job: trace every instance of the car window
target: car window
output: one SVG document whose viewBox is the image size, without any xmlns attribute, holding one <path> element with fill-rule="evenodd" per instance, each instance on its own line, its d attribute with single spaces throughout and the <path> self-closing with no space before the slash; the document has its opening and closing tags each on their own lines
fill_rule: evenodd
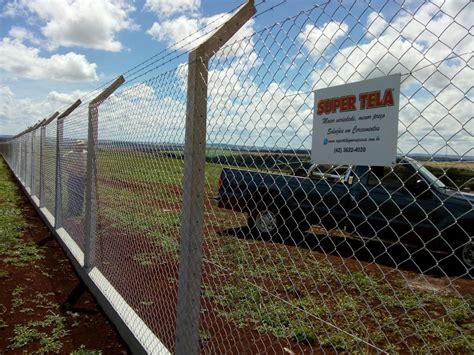
<svg viewBox="0 0 474 355">
<path fill-rule="evenodd" d="M 379 184 L 385 188 L 390 189 L 398 189 L 404 186 L 412 184 L 416 179 L 416 174 L 410 169 L 405 165 L 399 164 L 393 167 L 372 167 L 369 174 L 368 183 L 369 186 L 375 186 Z"/>
<path fill-rule="evenodd" d="M 325 180 L 329 182 L 336 183 L 343 183 L 348 168 L 349 167 L 345 166 L 318 165 L 311 171 L 310 178 L 314 180 Z"/>
</svg>

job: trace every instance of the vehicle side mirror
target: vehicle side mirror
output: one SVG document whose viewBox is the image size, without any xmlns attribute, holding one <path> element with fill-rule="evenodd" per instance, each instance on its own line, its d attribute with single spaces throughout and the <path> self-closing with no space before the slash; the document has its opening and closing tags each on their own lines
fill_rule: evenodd
<svg viewBox="0 0 474 355">
<path fill-rule="evenodd" d="M 417 179 L 414 183 L 410 184 L 409 189 L 415 196 L 419 196 L 424 195 L 428 196 L 431 193 L 429 184 L 424 180 L 422 179 Z"/>
</svg>

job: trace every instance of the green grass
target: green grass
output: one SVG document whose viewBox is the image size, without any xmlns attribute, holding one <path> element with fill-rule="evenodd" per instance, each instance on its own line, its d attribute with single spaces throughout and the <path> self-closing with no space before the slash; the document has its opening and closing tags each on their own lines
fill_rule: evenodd
<svg viewBox="0 0 474 355">
<path fill-rule="evenodd" d="M 470 323 L 474 301 L 472 297 L 463 298 L 449 293 L 437 293 L 410 288 L 406 281 L 407 276 L 401 271 L 392 272 L 389 278 L 382 271 L 369 273 L 365 269 L 348 271 L 344 266 L 338 267 L 327 261 L 315 259 L 313 252 L 298 248 L 291 249 L 266 242 L 238 239 L 231 236 L 218 236 L 206 228 L 204 257 L 212 272 L 204 279 L 203 296 L 215 304 L 214 311 L 239 328 L 246 328 L 307 344 L 319 344 L 353 352 L 366 352 L 367 346 L 360 339 L 370 342 L 383 349 L 406 352 L 405 339 L 415 334 L 419 337 L 411 346 L 410 350 L 444 347 L 453 351 L 465 351 L 473 348 L 473 330 L 465 325 Z M 181 192 L 184 161 L 136 153 L 101 152 L 99 159 L 99 175 L 111 179 L 112 183 L 99 183 L 100 212 L 117 227 L 145 235 L 160 248 L 155 251 L 134 255 L 133 259 L 144 267 L 161 263 L 165 252 L 178 262 Z M 205 209 L 206 227 L 215 226 L 225 229 L 245 223 L 239 214 L 211 207 Z M 206 163 L 206 194 L 214 195 L 222 165 Z M 139 182 L 140 186 L 127 186 L 126 182 Z M 177 206 L 168 206 L 171 202 Z"/>
<path fill-rule="evenodd" d="M 24 303 L 24 301 L 22 297 L 21 297 L 25 288 L 18 286 L 12 291 L 12 306 L 13 308 L 17 308 L 23 305 Z"/>
<path fill-rule="evenodd" d="M 19 199 L 19 189 L 8 176 L 9 174 L 7 167 L 3 159 L 0 159 L 0 259 L 5 263 L 17 266 L 25 266 L 37 260 L 43 258 L 41 251 L 33 242 L 24 240 L 22 236 L 28 225 L 22 210 L 18 205 Z"/>
<path fill-rule="evenodd" d="M 49 309 L 49 314 L 42 319 L 29 321 L 14 326 L 14 334 L 10 341 L 9 348 L 17 353 L 22 348 L 33 343 L 39 344 L 39 348 L 34 351 L 39 354 L 54 353 L 60 352 L 62 345 L 61 338 L 67 334 L 65 327 L 65 318 L 51 311 L 59 306 L 50 300 L 55 294 L 40 294 L 30 295 L 26 285 L 18 285 L 13 289 L 12 293 L 10 314 L 16 312 L 29 316 L 36 315 L 38 307 Z M 20 190 L 10 177 L 5 162 L 0 158 L 0 265 L 7 264 L 20 268 L 33 267 L 36 261 L 43 258 L 43 252 L 34 242 L 26 240 L 24 234 L 29 227 L 20 204 Z M 0 329 L 8 326 L 6 313 L 7 309 L 4 305 L 0 305 Z M 0 271 L 0 279 L 9 277 L 9 273 L 5 271 Z"/>
<path fill-rule="evenodd" d="M 347 270 L 342 260 L 338 267 L 325 260 L 317 260 L 312 251 L 275 245 L 267 242 L 247 240 L 215 235 L 211 230 L 205 234 L 204 258 L 211 270 L 204 280 L 203 296 L 212 302 L 216 313 L 239 328 L 246 328 L 307 344 L 319 344 L 353 352 L 366 352 L 368 346 L 356 338 L 368 341 L 381 348 L 396 352 L 410 350 L 424 352 L 437 347 L 456 352 L 472 352 L 474 344 L 472 322 L 474 297 L 461 297 L 449 292 L 433 292 L 410 288 L 405 280 L 413 276 L 398 270 L 387 275 L 383 271 Z M 184 164 L 182 160 L 159 157 L 133 152 L 102 152 L 98 154 L 98 176 L 99 214 L 107 219 L 115 228 L 145 235 L 158 248 L 153 251 L 132 255 L 133 260 L 144 268 L 167 260 L 178 263 L 181 193 Z M 243 220 L 239 214 L 213 208 L 205 208 L 206 227 L 214 225 L 223 228 L 242 225 Z M 219 175 L 223 165 L 207 163 L 205 173 L 207 195 L 215 194 Z M 417 336 L 409 349 L 405 347 L 406 337 Z M 209 333 L 203 330 L 204 338 L 210 337 Z M 112 183 L 100 179 L 109 179 Z"/>
<path fill-rule="evenodd" d="M 56 314 L 50 314 L 41 320 L 31 321 L 25 324 L 16 324 L 14 331 L 14 335 L 11 340 L 10 349 L 14 350 L 19 349 L 29 344 L 38 342 L 40 344 L 40 348 L 34 352 L 40 354 L 53 353 L 51 352 L 58 353 L 62 347 L 61 337 L 62 338 L 69 333 L 65 328 L 65 319 L 63 316 Z"/>
<path fill-rule="evenodd" d="M 356 339 L 368 340 L 383 349 L 404 350 L 403 339 L 417 333 L 420 337 L 418 344 L 425 351 L 439 346 L 461 352 L 474 349 L 474 332 L 466 327 L 472 320 L 474 301 L 473 296 L 463 298 L 448 294 L 411 289 L 406 284 L 401 273 L 392 284 L 360 271 L 348 272 L 324 262 L 311 259 L 308 252 L 302 252 L 301 259 L 294 255 L 287 255 L 283 248 L 273 248 L 266 259 L 267 251 L 249 252 L 255 249 L 257 242 L 232 239 L 226 240 L 208 257 L 212 263 L 222 266 L 203 287 L 203 296 L 214 301 L 218 314 L 241 328 L 250 328 L 279 337 L 290 338 L 299 342 L 332 346 L 339 350 L 363 353 L 367 345 Z M 324 286 L 318 293 L 310 290 L 317 285 Z M 288 267 L 297 260 L 301 267 Z M 233 270 L 233 276 L 229 277 L 226 270 Z M 266 282 L 261 286 L 257 285 L 262 278 Z M 338 328 L 345 330 L 352 335 L 341 332 Z M 389 335 L 389 344 L 383 334 Z M 225 277 L 228 282 L 220 283 Z"/>
<path fill-rule="evenodd" d="M 102 176 L 119 179 L 123 181 L 135 181 L 156 184 L 172 185 L 173 187 L 182 188 L 184 168 L 184 160 L 152 156 L 148 154 L 133 152 L 124 153 L 120 152 L 110 152 L 102 151 L 98 153 L 98 176 Z M 220 174 L 223 167 L 221 164 L 206 163 L 205 173 L 206 187 L 207 192 L 216 192 L 218 180 Z"/>
<path fill-rule="evenodd" d="M 98 350 L 88 349 L 83 345 L 81 345 L 78 349 L 70 353 L 72 354 L 69 355 L 101 355 L 102 353 L 102 351 Z"/>
</svg>

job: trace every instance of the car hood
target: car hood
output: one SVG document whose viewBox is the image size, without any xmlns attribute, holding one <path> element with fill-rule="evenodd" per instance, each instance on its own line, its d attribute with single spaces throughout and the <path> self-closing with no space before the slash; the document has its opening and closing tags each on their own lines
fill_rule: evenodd
<svg viewBox="0 0 474 355">
<path fill-rule="evenodd" d="M 463 192 L 454 190 L 450 190 L 448 188 L 445 192 L 450 198 L 454 198 L 454 199 L 470 203 L 472 206 L 474 203 L 474 194 L 472 193 Z"/>
</svg>

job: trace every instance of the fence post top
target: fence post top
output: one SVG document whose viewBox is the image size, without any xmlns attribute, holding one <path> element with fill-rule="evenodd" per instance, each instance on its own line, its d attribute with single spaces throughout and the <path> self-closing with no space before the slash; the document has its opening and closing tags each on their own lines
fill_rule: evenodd
<svg viewBox="0 0 474 355">
<path fill-rule="evenodd" d="M 57 119 L 58 121 L 66 117 L 76 109 L 82 102 L 80 99 L 78 99 L 62 113 L 57 117 Z"/>
<path fill-rule="evenodd" d="M 254 0 L 247 0 L 222 26 L 217 29 L 215 33 L 210 36 L 207 40 L 202 43 L 189 54 L 189 59 L 195 60 L 199 57 L 206 61 L 210 59 L 250 18 L 256 13 L 256 9 L 254 5 Z"/>
<path fill-rule="evenodd" d="M 42 121 L 44 122 L 40 125 L 43 127 L 47 125 L 55 119 L 59 114 L 60 113 L 56 111 L 55 113 L 48 118 Z"/>
<path fill-rule="evenodd" d="M 92 100 L 91 100 L 89 104 L 89 108 L 93 107 L 94 106 L 98 106 L 106 99 L 120 86 L 125 82 L 125 79 L 123 75 L 120 75 L 114 82 L 105 89 L 97 96 Z"/>
</svg>

